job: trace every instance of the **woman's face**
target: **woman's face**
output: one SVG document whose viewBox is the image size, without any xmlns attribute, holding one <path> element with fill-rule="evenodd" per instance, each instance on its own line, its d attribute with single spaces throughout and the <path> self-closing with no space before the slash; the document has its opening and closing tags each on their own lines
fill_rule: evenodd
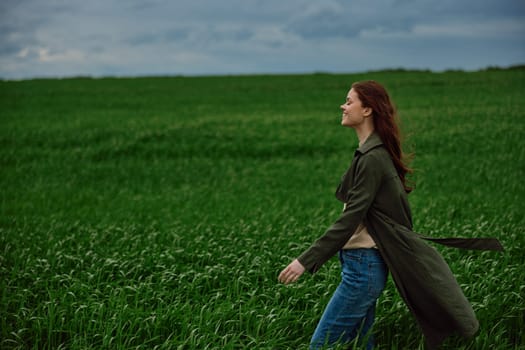
<svg viewBox="0 0 525 350">
<path fill-rule="evenodd" d="M 370 108 L 364 108 L 362 105 L 358 95 L 352 88 L 348 93 L 346 98 L 346 102 L 342 105 L 340 107 L 342 111 L 342 118 L 341 125 L 354 128 L 359 126 L 364 122 L 365 118 L 369 116 L 371 111 Z"/>
</svg>

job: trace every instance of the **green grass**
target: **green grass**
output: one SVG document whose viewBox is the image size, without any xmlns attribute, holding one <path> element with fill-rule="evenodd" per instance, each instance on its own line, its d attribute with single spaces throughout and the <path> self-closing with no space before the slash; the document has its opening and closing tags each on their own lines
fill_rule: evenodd
<svg viewBox="0 0 525 350">
<path fill-rule="evenodd" d="M 302 75 L 168 78 L 0 81 L 0 349 L 304 349 L 339 279 L 338 259 L 331 259 L 316 276 L 305 275 L 295 286 L 277 285 L 277 274 L 336 219 L 342 207 L 333 195 L 338 180 L 351 161 L 357 141 L 352 131 L 340 127 L 340 106 L 352 81 L 374 78 L 386 85 L 398 107 L 407 151 L 415 152 L 415 190 L 410 196 L 416 231 L 438 236 L 498 237 L 507 249 L 504 253 L 462 251 L 439 247 L 473 305 L 482 327 L 474 340 L 448 339 L 444 349 L 525 349 L 525 269 L 524 170 L 525 160 L 525 69 L 470 72 L 380 72 L 350 75 Z M 390 280 L 378 304 L 376 330 L 379 349 L 423 349 L 421 333 Z"/>
</svg>

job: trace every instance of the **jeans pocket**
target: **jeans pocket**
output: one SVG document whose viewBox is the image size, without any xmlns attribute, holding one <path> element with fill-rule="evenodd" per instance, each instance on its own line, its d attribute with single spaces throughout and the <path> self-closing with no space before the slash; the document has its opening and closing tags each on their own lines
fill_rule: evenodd
<svg viewBox="0 0 525 350">
<path fill-rule="evenodd" d="M 340 256 L 343 261 L 346 260 L 354 262 L 361 262 L 362 260 L 362 258 L 358 251 L 350 249 L 351 250 L 341 250 L 340 252 Z"/>
<path fill-rule="evenodd" d="M 382 292 L 385 286 L 386 282 L 386 271 L 385 264 L 381 262 L 368 262 L 368 295 L 375 298 L 378 298 Z"/>
</svg>

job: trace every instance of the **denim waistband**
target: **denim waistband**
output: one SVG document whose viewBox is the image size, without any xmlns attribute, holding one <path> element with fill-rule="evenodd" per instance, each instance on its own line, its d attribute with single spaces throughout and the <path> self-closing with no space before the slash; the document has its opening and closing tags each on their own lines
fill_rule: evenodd
<svg viewBox="0 0 525 350">
<path fill-rule="evenodd" d="M 363 256 L 367 255 L 372 256 L 380 255 L 379 250 L 376 248 L 356 248 L 354 249 L 345 249 L 340 250 L 340 253 L 346 253 L 344 252 L 353 253 Z"/>
<path fill-rule="evenodd" d="M 362 261 L 384 261 L 378 249 L 372 248 L 357 248 L 353 249 L 341 250 L 339 252 L 339 259 L 342 264 L 344 260 L 345 255 L 347 258 Z"/>
</svg>

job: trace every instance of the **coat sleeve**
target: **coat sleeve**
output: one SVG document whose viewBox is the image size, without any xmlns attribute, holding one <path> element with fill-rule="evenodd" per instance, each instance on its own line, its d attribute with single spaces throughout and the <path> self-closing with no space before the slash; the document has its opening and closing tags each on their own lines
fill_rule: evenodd
<svg viewBox="0 0 525 350">
<path fill-rule="evenodd" d="M 322 236 L 318 239 L 302 254 L 298 258 L 299 261 L 309 272 L 314 273 L 327 261 L 341 249 L 351 237 L 365 217 L 368 210 L 373 202 L 381 183 L 383 171 L 380 158 L 373 151 L 360 156 L 356 164 L 355 175 L 347 195 L 346 207 L 340 216 L 326 231 Z"/>
</svg>

